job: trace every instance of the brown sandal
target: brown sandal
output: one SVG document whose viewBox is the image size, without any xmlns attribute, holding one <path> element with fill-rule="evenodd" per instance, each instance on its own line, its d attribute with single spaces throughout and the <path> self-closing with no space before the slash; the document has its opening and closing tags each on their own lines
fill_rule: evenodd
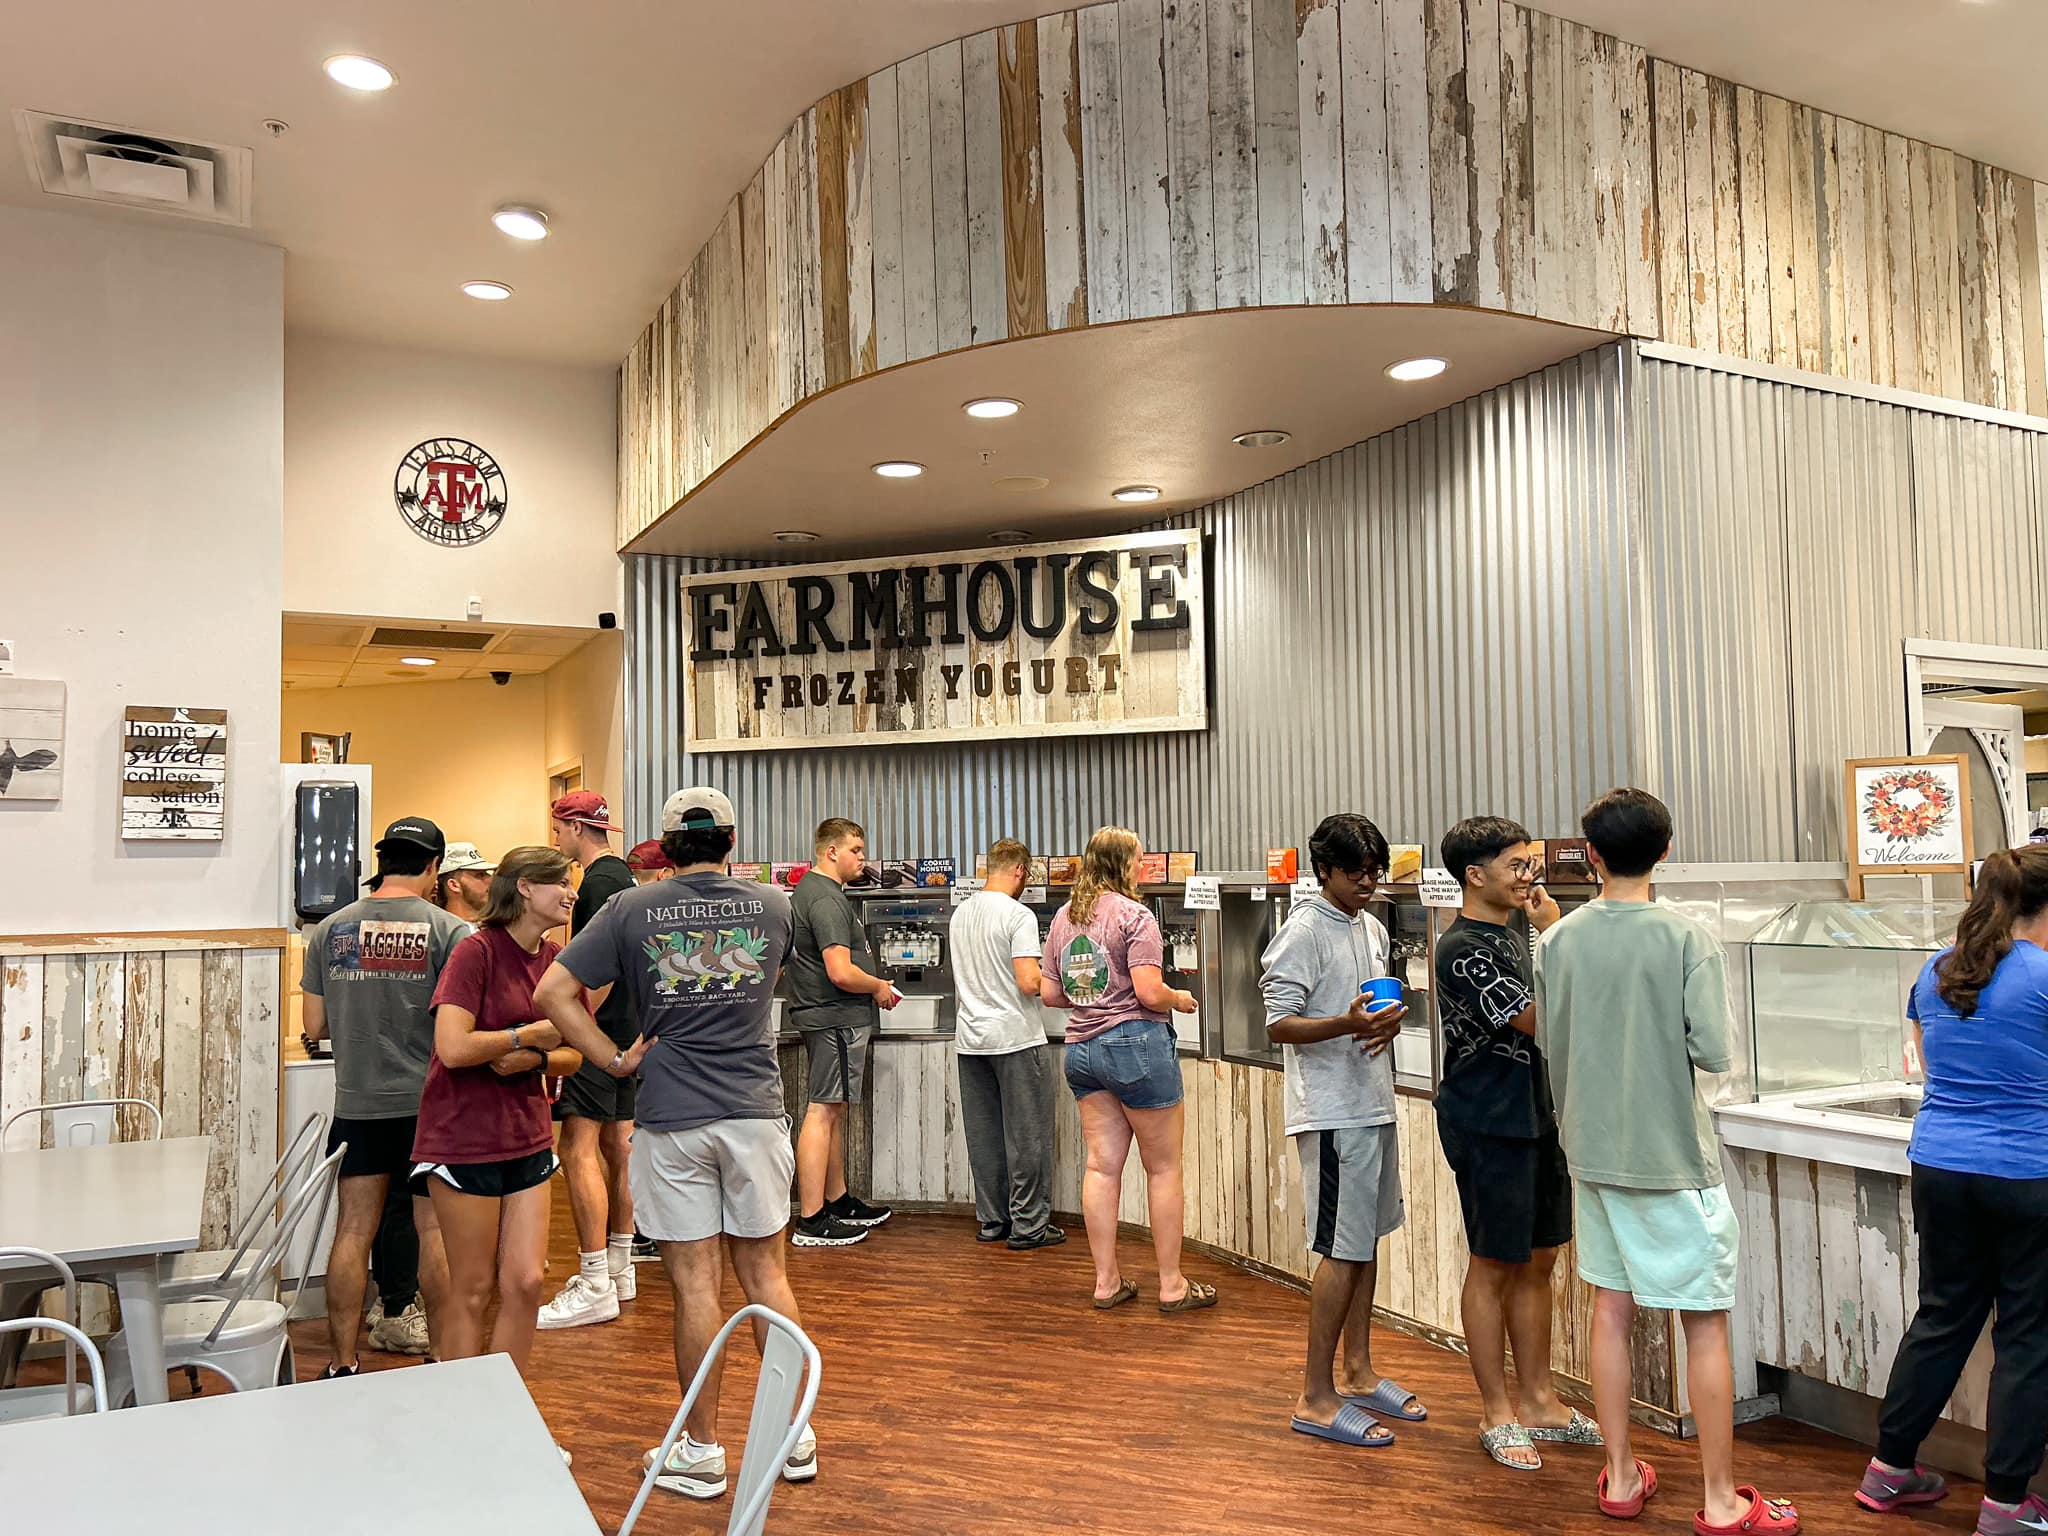
<svg viewBox="0 0 2048 1536">
<path fill-rule="evenodd" d="M 1172 1302 L 1159 1302 L 1159 1312 L 1169 1314 L 1214 1307 L 1217 1303 L 1218 1294 L 1215 1288 L 1190 1278 L 1187 1291 L 1182 1297 Z"/>
<path fill-rule="evenodd" d="M 1100 1310 L 1108 1310 L 1133 1299 L 1138 1295 L 1138 1288 L 1134 1281 L 1125 1278 L 1114 1293 L 1106 1297 L 1097 1297 L 1092 1300 L 1094 1308 Z"/>
</svg>

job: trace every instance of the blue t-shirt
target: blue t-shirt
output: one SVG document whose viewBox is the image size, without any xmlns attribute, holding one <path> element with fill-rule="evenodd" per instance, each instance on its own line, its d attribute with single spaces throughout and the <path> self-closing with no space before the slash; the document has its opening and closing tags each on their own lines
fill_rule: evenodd
<svg viewBox="0 0 2048 1536">
<path fill-rule="evenodd" d="M 2017 1179 L 2048 1177 L 2048 953 L 2026 941 L 2016 941 L 1980 994 L 1975 1012 L 1961 1018 L 1936 989 L 1936 967 L 1948 951 L 1928 962 L 1914 985 L 1908 1012 L 1923 1028 L 1926 1077 L 1924 1101 L 1914 1126 L 1909 1152 L 1911 1162 L 1951 1171 Z"/>
</svg>

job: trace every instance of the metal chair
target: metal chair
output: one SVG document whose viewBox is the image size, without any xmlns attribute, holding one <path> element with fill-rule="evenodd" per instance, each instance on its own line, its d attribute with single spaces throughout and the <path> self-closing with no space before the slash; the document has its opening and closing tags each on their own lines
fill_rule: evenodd
<svg viewBox="0 0 2048 1536">
<path fill-rule="evenodd" d="M 304 1120 L 272 1172 L 266 1197 L 253 1201 L 226 1248 L 168 1255 L 159 1262 L 159 1285 L 163 1302 L 170 1303 L 226 1294 L 240 1282 L 244 1265 L 265 1217 L 274 1213 L 280 1200 L 288 1202 L 302 1171 L 317 1159 L 329 1125 L 325 1114 L 316 1110 Z"/>
<path fill-rule="evenodd" d="M 618 1536 L 630 1536 L 672 1448 L 683 1434 L 688 1413 L 710 1373 L 719 1363 L 730 1336 L 742 1322 L 758 1318 L 767 1326 L 760 1371 L 739 1474 L 732 1492 L 732 1512 L 726 1528 L 728 1536 L 759 1536 L 765 1527 L 770 1501 L 784 1466 L 808 1424 L 819 1389 L 822 1362 L 816 1346 L 794 1322 L 765 1306 L 749 1303 L 726 1322 L 707 1351 L 660 1446 L 656 1450 Z"/>
<path fill-rule="evenodd" d="M 198 1368 L 214 1372 L 239 1391 L 292 1383 L 296 1376 L 287 1324 L 305 1283 L 304 1265 L 287 1301 L 256 1299 L 258 1288 L 274 1283 L 280 1267 L 309 1219 L 316 1237 L 331 1202 L 345 1143 L 319 1163 L 293 1196 L 283 1218 L 257 1263 L 245 1271 L 232 1296 L 200 1296 L 162 1308 L 164 1359 L 167 1370 Z M 133 1398 L 135 1382 L 125 1333 L 115 1334 L 106 1350 L 111 1402 L 123 1407 Z"/>
<path fill-rule="evenodd" d="M 29 1260 L 56 1273 L 64 1295 L 65 1317 L 57 1320 L 34 1315 L 0 1318 L 0 1335 L 27 1335 L 39 1330 L 55 1331 L 65 1338 L 66 1375 L 61 1387 L 12 1388 L 0 1392 L 0 1423 L 73 1414 L 80 1405 L 77 1365 L 79 1347 L 85 1348 L 91 1375 L 90 1401 L 98 1412 L 107 1411 L 104 1371 L 98 1350 L 79 1327 L 78 1282 L 72 1269 L 60 1256 L 43 1249 L 24 1246 L 0 1247 L 0 1259 Z"/>
<path fill-rule="evenodd" d="M 0 1123 L 0 1149 L 4 1149 L 8 1132 L 16 1122 L 28 1117 L 50 1117 L 53 1146 L 61 1148 L 104 1144 L 114 1139 L 116 1110 L 125 1107 L 145 1109 L 154 1124 L 151 1139 L 162 1140 L 163 1123 L 161 1109 L 150 1101 L 130 1096 L 32 1105 L 15 1112 Z"/>
</svg>

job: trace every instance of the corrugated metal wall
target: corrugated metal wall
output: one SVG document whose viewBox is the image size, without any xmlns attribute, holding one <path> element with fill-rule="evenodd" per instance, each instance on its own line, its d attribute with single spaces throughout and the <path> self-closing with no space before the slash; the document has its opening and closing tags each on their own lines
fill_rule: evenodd
<svg viewBox="0 0 2048 1536">
<path fill-rule="evenodd" d="M 1902 644 L 1908 636 L 2033 647 L 2044 643 L 2044 435 L 2032 431 L 1646 357 L 1639 362 L 1633 445 L 1643 486 L 1636 622 L 1641 667 L 1634 691 L 1644 730 L 1643 781 L 1673 805 L 1679 858 L 1708 861 L 1841 858 L 1841 778 L 1844 759 L 1906 750 Z"/>
<path fill-rule="evenodd" d="M 1395 840 L 1434 842 L 1461 815 L 1498 811 L 1552 832 L 1568 830 L 1588 796 L 1630 776 L 1631 746 L 1628 493 L 1622 424 L 1627 353 L 1610 347 L 1498 389 L 1177 520 L 1210 536 L 1213 728 L 1206 732 L 919 748 L 851 748 L 688 757 L 681 751 L 677 678 L 684 633 L 676 578 L 699 565 L 667 556 L 628 561 L 627 803 L 634 837 L 648 835 L 668 788 L 708 780 L 732 794 L 741 818 L 742 858 L 803 858 L 812 824 L 828 813 L 861 819 L 878 854 L 968 856 L 998 835 L 1015 835 L 1048 852 L 1076 851 L 1102 822 L 1128 823 L 1155 848 L 1194 849 L 1210 868 L 1252 867 L 1268 845 L 1301 845 L 1320 816 L 1341 808 L 1370 814 Z"/>
</svg>

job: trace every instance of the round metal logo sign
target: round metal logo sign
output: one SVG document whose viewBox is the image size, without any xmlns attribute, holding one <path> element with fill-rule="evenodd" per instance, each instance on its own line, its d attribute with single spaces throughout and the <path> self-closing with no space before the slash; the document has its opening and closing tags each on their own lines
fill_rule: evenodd
<svg viewBox="0 0 2048 1536">
<path fill-rule="evenodd" d="M 490 454 L 471 442 L 445 437 L 421 443 L 405 454 L 394 478 L 394 495 L 399 512 L 418 535 L 436 544 L 455 548 L 475 544 L 497 530 L 508 508 L 505 475 Z"/>
</svg>

